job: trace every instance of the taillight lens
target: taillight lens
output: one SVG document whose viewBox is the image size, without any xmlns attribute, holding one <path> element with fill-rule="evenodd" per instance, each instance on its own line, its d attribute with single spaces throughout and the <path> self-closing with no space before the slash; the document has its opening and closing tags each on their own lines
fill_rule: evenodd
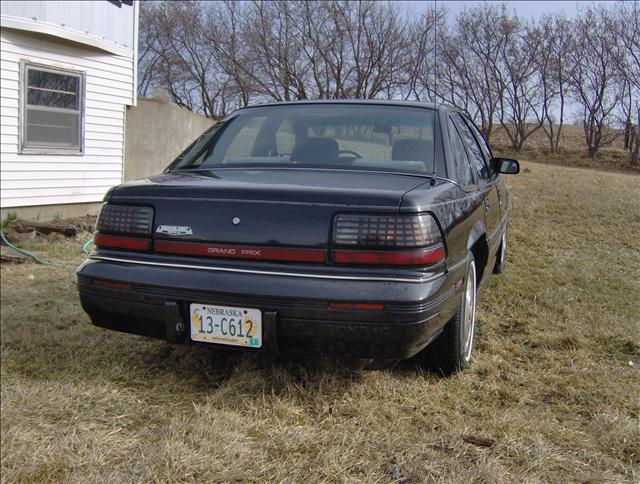
<svg viewBox="0 0 640 484">
<path fill-rule="evenodd" d="M 94 243 L 97 247 L 138 251 L 147 251 L 150 249 L 151 243 L 150 239 L 134 237 L 118 236 L 96 233 L 94 239 Z"/>
<path fill-rule="evenodd" d="M 374 215 L 342 214 L 335 217 L 333 233 L 333 259 L 335 263 L 349 264 L 396 265 L 419 266 L 434 265 L 444 260 L 446 254 L 440 230 L 433 217 L 428 214 L 398 215 Z"/>
<path fill-rule="evenodd" d="M 446 253 L 442 244 L 434 247 L 409 250 L 345 250 L 337 249 L 333 251 L 334 262 L 342 264 L 390 265 L 411 266 L 425 266 L 434 265 L 444 260 Z"/>
<path fill-rule="evenodd" d="M 97 221 L 96 228 L 97 232 L 147 236 L 151 234 L 152 228 L 153 212 L 153 208 L 144 206 L 133 206 L 104 204 Z"/>
<path fill-rule="evenodd" d="M 154 210 L 150 207 L 104 204 L 96 223 L 96 233 L 93 241 L 97 247 L 138 251 L 148 251 L 151 247 L 151 235 Z"/>
<path fill-rule="evenodd" d="M 410 215 L 343 215 L 336 216 L 334 228 L 334 245 L 369 247 L 423 247 L 441 243 L 440 231 L 432 216 L 428 214 Z"/>
</svg>

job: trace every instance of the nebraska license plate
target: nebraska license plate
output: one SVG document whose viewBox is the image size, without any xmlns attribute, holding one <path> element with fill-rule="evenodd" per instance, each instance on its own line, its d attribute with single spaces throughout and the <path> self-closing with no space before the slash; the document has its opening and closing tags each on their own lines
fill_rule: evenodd
<svg viewBox="0 0 640 484">
<path fill-rule="evenodd" d="M 209 305 L 194 303 L 190 305 L 190 332 L 192 341 L 257 348 L 262 346 L 261 312 L 257 309 Z"/>
</svg>

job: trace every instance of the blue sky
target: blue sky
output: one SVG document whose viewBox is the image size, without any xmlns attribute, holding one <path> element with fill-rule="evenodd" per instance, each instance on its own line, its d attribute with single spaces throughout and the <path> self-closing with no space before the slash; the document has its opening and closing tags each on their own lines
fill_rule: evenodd
<svg viewBox="0 0 640 484">
<path fill-rule="evenodd" d="M 538 1 L 524 0 L 514 1 L 505 1 L 509 8 L 513 9 L 518 15 L 527 18 L 537 18 L 546 13 L 559 12 L 563 12 L 568 16 L 574 16 L 579 8 L 583 5 L 602 3 L 609 3 L 607 2 L 585 1 Z M 436 2 L 428 0 L 422 0 L 418 1 L 406 1 L 402 2 L 407 8 L 418 12 L 435 3 L 446 6 L 450 13 L 454 15 L 466 8 L 485 2 L 479 1 L 449 1 L 437 0 Z M 485 3 L 503 3 L 499 1 L 489 1 Z"/>
</svg>

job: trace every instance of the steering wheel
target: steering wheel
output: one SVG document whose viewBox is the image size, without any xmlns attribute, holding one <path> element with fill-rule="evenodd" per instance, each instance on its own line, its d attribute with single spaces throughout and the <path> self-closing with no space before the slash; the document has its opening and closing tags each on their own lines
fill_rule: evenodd
<svg viewBox="0 0 640 484">
<path fill-rule="evenodd" d="M 339 156 L 345 154 L 354 156 L 356 159 L 361 158 L 359 159 L 363 158 L 360 154 L 352 150 L 340 150 L 339 152 Z"/>
</svg>

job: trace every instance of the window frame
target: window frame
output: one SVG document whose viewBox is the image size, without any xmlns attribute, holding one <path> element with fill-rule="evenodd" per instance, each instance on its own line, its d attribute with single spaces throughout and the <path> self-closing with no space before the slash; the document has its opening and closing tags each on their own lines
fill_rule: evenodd
<svg viewBox="0 0 640 484">
<path fill-rule="evenodd" d="M 20 62 L 19 103 L 19 153 L 23 154 L 84 155 L 85 149 L 85 120 L 86 98 L 86 72 L 74 69 L 49 65 L 22 59 Z M 27 125 L 28 93 L 28 73 L 30 69 L 61 75 L 72 76 L 78 78 L 78 110 L 73 110 L 62 108 L 46 108 L 55 112 L 77 113 L 79 117 L 78 147 L 72 147 L 41 144 L 37 145 L 27 143 Z"/>
</svg>

